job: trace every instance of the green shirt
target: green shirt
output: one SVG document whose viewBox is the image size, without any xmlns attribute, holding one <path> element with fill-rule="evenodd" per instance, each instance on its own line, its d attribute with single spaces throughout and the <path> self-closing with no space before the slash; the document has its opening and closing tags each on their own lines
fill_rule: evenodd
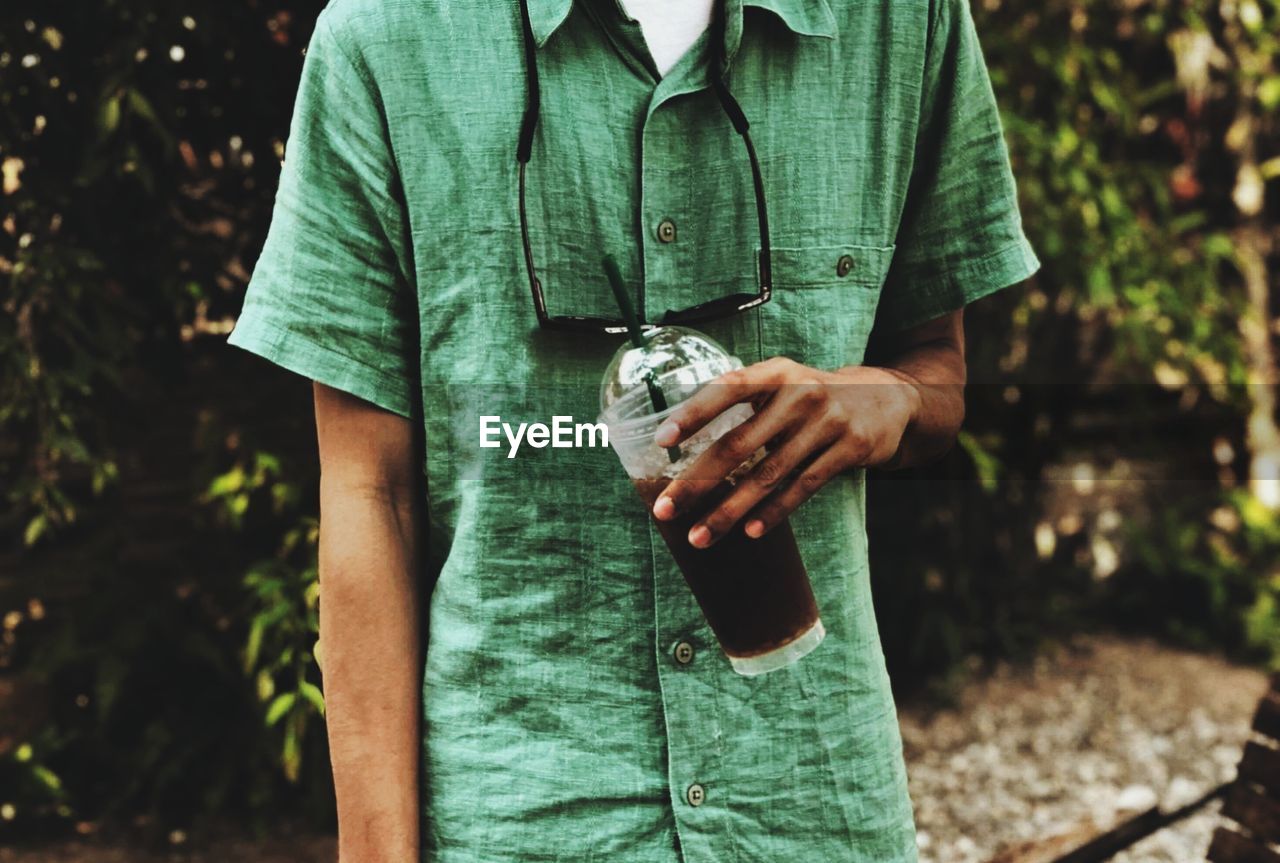
<svg viewBox="0 0 1280 863">
<path fill-rule="evenodd" d="M 868 587 L 862 472 L 841 475 L 791 517 L 828 632 L 823 645 L 796 665 L 751 679 L 733 673 L 614 454 L 605 449 L 480 448 L 479 416 L 500 414 L 505 422 L 595 421 L 599 380 L 620 339 L 538 330 L 518 234 L 516 142 L 527 91 L 517 4 L 461 0 L 334 0 L 321 17 L 307 56 L 272 226 L 231 343 L 424 424 L 432 588 L 423 694 L 423 860 L 447 863 L 817 861 L 914 861 L 914 832 L 899 735 Z M 747 363 L 780 354 L 822 369 L 861 363 L 872 326 L 897 330 L 937 317 L 1029 276 L 1038 265 L 1022 232 L 999 117 L 965 0 L 729 0 L 726 80 L 747 114 L 761 162 L 772 230 L 774 298 L 762 307 L 702 328 Z M 600 256 L 614 255 L 650 317 L 733 292 L 755 292 L 757 236 L 748 159 L 707 82 L 708 35 L 659 81 L 635 23 L 608 0 L 530 0 L 543 102 L 528 178 L 531 237 L 550 313 L 615 315 Z M 680 643 L 693 645 L 691 663 L 674 658 Z"/>
</svg>

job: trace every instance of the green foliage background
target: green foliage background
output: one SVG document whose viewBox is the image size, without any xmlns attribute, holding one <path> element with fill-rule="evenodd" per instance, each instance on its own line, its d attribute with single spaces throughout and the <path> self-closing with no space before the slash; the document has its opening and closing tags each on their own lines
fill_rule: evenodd
<svg viewBox="0 0 1280 863">
<path fill-rule="evenodd" d="M 159 830 L 218 817 L 327 819 L 330 808 L 316 664 L 315 464 L 307 386 L 222 345 L 267 226 L 302 54 L 321 0 L 108 0 L 87 6 L 9 0 L 0 11 L 0 759 L 0 833 L 129 820 Z M 1144 630 L 1280 664 L 1280 521 L 1246 479 L 1267 454 L 1260 429 L 1274 378 L 1264 375 L 1272 325 L 1280 152 L 1280 4 L 1275 0 L 982 0 L 974 9 L 1004 114 L 1028 231 L 1046 266 L 1029 288 L 996 296 L 969 312 L 971 380 L 968 427 L 957 450 L 937 468 L 873 480 L 871 525 L 878 610 L 889 663 L 902 689 L 951 679 L 987 659 L 1024 652 L 1083 626 Z M 1262 301 L 1243 276 L 1262 260 Z M 1248 321 L 1260 322 L 1262 338 L 1248 341 Z"/>
</svg>

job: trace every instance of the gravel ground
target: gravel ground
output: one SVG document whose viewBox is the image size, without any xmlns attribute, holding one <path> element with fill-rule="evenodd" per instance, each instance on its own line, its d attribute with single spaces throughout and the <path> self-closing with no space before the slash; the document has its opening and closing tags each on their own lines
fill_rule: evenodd
<svg viewBox="0 0 1280 863">
<path fill-rule="evenodd" d="M 909 704 L 902 710 L 902 727 L 917 821 L 922 863 L 982 863 L 1004 852 L 1009 860 L 1025 859 L 1013 853 L 1020 844 L 1078 831 L 1092 823 L 1110 826 L 1119 818 L 1159 803 L 1165 808 L 1187 803 L 1233 775 L 1255 706 L 1267 687 L 1264 674 L 1210 656 L 1178 651 L 1148 641 L 1090 637 L 1021 669 L 1005 668 L 965 688 L 954 708 L 935 713 Z M 1216 819 L 1216 805 L 1197 816 L 1154 835 L 1114 858 L 1115 863 L 1188 863 L 1203 859 Z"/>
<path fill-rule="evenodd" d="M 1127 812 L 1188 802 L 1233 774 L 1255 705 L 1267 686 L 1264 674 L 1209 656 L 1173 650 L 1153 642 L 1106 637 L 1083 639 L 1024 668 L 1007 667 L 964 688 L 954 707 L 938 711 L 910 702 L 902 708 L 902 729 L 918 823 L 921 863 L 985 863 L 999 856 L 1004 863 L 1037 859 L 1024 845 L 1086 829 L 1090 823 L 1108 826 Z M 0 863 L 327 863 L 335 858 L 333 839 L 227 840 L 196 849 L 183 844 L 161 855 L 87 841 L 24 849 L 0 848 Z M 1151 837 L 1115 859 L 1115 863 L 1191 863 L 1202 859 L 1216 820 L 1212 809 Z"/>
</svg>

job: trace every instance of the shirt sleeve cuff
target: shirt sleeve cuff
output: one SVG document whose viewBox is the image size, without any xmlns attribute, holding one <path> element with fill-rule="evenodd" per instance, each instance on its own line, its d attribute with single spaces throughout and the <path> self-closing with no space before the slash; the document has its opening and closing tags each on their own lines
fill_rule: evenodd
<svg viewBox="0 0 1280 863">
<path fill-rule="evenodd" d="M 917 277 L 907 273 L 895 280 L 904 300 L 894 302 L 894 289 L 887 286 L 877 324 L 891 331 L 906 329 L 943 316 L 998 291 L 1024 281 L 1040 269 L 1040 263 L 1026 236 L 1021 236 L 1018 240 L 982 258 L 966 262 L 940 274 Z"/>
<path fill-rule="evenodd" d="M 241 315 L 228 339 L 228 343 L 262 357 L 283 368 L 335 389 L 348 393 L 402 417 L 411 418 L 411 401 L 403 380 L 315 342 L 299 334 L 252 315 Z"/>
</svg>

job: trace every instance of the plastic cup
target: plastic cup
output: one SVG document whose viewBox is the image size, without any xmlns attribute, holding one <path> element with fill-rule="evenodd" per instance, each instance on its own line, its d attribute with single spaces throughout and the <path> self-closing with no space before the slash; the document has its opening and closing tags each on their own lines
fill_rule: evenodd
<svg viewBox="0 0 1280 863">
<path fill-rule="evenodd" d="M 758 540 L 747 537 L 739 525 L 708 549 L 697 549 L 686 538 L 691 527 L 733 490 L 736 479 L 764 455 L 763 449 L 730 475 L 716 481 L 715 488 L 673 521 L 653 521 L 666 544 L 735 672 L 749 677 L 782 668 L 801 659 L 820 644 L 825 634 L 811 585 L 790 524 L 784 521 Z M 674 449 L 665 449 L 653 443 L 657 429 L 678 405 L 720 374 L 742 364 L 715 345 L 723 357 L 699 360 L 645 375 L 645 385 L 633 386 L 608 404 L 600 419 L 609 427 L 609 440 L 649 510 L 663 489 L 716 440 L 752 415 L 753 407 L 738 403 Z M 653 389 L 661 393 L 658 403 L 666 409 L 655 410 Z M 685 330 L 688 335 L 715 344 L 702 335 Z"/>
</svg>

